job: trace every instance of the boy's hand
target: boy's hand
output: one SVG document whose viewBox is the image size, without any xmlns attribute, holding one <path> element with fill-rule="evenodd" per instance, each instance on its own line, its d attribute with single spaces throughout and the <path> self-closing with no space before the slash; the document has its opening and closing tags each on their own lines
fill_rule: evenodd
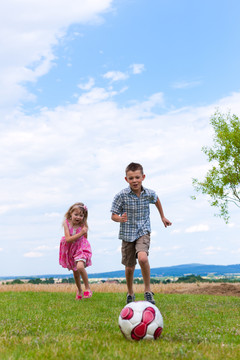
<svg viewBox="0 0 240 360">
<path fill-rule="evenodd" d="M 166 218 L 164 217 L 163 216 L 162 220 L 165 227 L 170 226 L 173 224 Z"/>
<path fill-rule="evenodd" d="M 121 217 L 121 221 L 119 221 L 124 223 L 127 222 L 128 218 L 127 217 L 127 213 L 124 213 Z"/>
</svg>

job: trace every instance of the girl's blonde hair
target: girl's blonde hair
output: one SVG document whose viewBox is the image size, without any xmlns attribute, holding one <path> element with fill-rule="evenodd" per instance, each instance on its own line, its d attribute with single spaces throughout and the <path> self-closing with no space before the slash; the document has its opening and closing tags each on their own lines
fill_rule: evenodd
<svg viewBox="0 0 240 360">
<path fill-rule="evenodd" d="M 84 226 L 88 227 L 87 219 L 88 215 L 88 210 L 86 204 L 85 206 L 82 202 L 78 202 L 74 204 L 69 208 L 64 217 L 64 219 L 71 220 L 71 216 L 74 210 L 77 209 L 81 210 L 83 213 L 84 217 L 83 222 Z"/>
</svg>

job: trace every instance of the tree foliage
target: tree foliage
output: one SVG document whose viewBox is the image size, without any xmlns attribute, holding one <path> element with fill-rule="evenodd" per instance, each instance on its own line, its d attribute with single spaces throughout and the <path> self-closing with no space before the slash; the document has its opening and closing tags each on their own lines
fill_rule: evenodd
<svg viewBox="0 0 240 360">
<path fill-rule="evenodd" d="M 213 164 L 212 168 L 206 174 L 204 181 L 200 181 L 197 179 L 193 179 L 193 185 L 196 191 L 210 196 L 210 201 L 211 206 L 217 207 L 220 213 L 216 215 L 222 217 L 227 224 L 229 220 L 229 210 L 228 206 L 231 202 L 240 208 L 240 122 L 237 116 L 229 113 L 223 114 L 217 110 L 210 120 L 212 126 L 214 131 L 213 144 L 212 148 L 208 147 L 203 147 L 202 150 L 208 158 L 208 161 Z M 191 197 L 194 199 L 197 197 Z"/>
</svg>

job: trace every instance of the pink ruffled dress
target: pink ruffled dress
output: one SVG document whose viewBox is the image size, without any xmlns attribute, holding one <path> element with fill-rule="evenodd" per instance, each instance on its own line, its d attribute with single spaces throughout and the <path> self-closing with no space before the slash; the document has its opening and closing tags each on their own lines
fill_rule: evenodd
<svg viewBox="0 0 240 360">
<path fill-rule="evenodd" d="M 84 235 L 78 239 L 74 242 L 66 242 L 64 235 L 60 241 L 59 258 L 59 264 L 63 267 L 69 269 L 67 270 L 72 270 L 77 271 L 77 261 L 84 260 L 85 264 L 85 267 L 91 266 L 92 264 L 91 260 L 92 254 L 91 246 L 87 239 L 88 238 Z M 71 236 L 76 234 L 80 232 L 82 228 L 73 229 L 67 219 L 66 222 Z"/>
</svg>

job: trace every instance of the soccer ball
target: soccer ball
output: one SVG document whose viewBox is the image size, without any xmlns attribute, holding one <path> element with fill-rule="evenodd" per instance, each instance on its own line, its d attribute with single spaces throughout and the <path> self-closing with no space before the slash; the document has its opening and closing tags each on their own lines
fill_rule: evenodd
<svg viewBox="0 0 240 360">
<path fill-rule="evenodd" d="M 128 304 L 123 308 L 119 316 L 119 326 L 121 331 L 126 338 L 130 340 L 134 340 L 138 341 L 144 339 L 151 340 L 155 340 L 161 335 L 163 327 L 163 319 L 161 314 L 158 308 L 154 305 L 147 301 L 136 301 Z"/>
</svg>

